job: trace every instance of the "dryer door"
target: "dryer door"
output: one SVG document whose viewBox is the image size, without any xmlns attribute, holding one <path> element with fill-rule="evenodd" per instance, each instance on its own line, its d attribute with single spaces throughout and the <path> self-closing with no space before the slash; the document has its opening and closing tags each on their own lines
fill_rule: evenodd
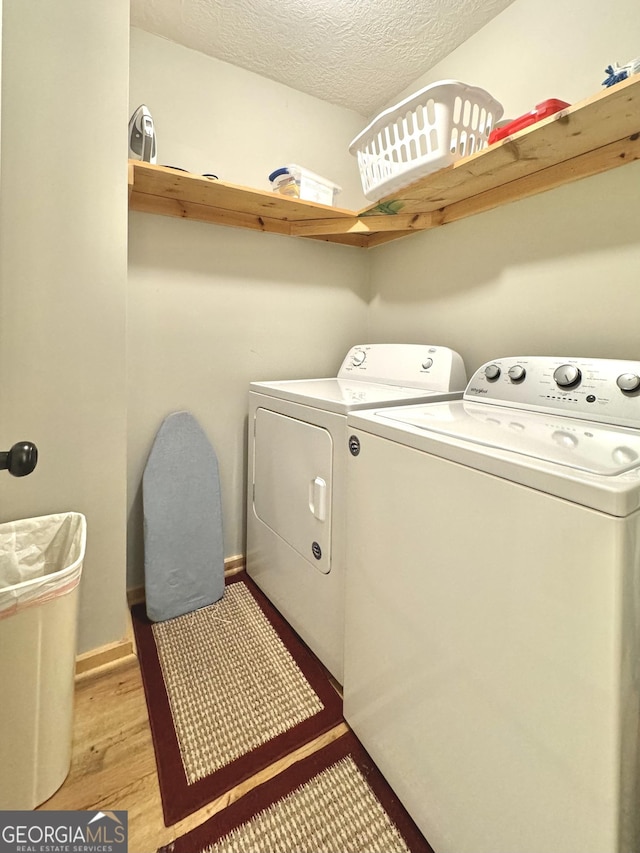
<svg viewBox="0 0 640 853">
<path fill-rule="evenodd" d="M 324 428 L 259 407 L 256 412 L 254 427 L 255 433 L 253 469 L 253 505 L 257 517 L 321 572 L 328 573 L 331 567 L 332 470 L 333 441 L 329 432 Z"/>
</svg>

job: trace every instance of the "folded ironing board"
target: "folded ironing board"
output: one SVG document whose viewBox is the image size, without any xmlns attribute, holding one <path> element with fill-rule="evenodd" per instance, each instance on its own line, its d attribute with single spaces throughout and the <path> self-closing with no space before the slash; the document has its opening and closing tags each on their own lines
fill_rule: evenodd
<svg viewBox="0 0 640 853">
<path fill-rule="evenodd" d="M 148 618 L 155 622 L 172 618 L 213 603 L 222 597 L 224 590 L 224 562 L 221 500 L 218 463 L 214 450 L 196 419 L 189 412 L 178 412 L 170 415 L 164 420 L 156 436 L 143 474 L 144 560 L 146 607 Z"/>
</svg>

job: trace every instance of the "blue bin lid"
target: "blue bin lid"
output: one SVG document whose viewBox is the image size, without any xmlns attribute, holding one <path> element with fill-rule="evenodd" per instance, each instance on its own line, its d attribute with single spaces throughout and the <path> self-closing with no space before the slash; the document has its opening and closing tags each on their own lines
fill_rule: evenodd
<svg viewBox="0 0 640 853">
<path fill-rule="evenodd" d="M 271 181 L 275 180 L 278 177 L 285 174 L 289 174 L 289 169 L 286 167 L 281 167 L 270 174 L 268 179 Z"/>
</svg>

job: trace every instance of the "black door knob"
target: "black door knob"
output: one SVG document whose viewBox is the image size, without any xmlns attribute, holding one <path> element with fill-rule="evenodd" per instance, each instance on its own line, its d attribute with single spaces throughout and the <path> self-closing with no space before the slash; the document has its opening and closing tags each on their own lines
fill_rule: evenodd
<svg viewBox="0 0 640 853">
<path fill-rule="evenodd" d="M 0 452 L 0 470 L 7 469 L 12 476 L 20 477 L 28 475 L 32 473 L 36 466 L 38 458 L 38 454 L 37 447 L 32 442 L 24 441 L 13 445 L 9 451 L 5 452 Z"/>
</svg>

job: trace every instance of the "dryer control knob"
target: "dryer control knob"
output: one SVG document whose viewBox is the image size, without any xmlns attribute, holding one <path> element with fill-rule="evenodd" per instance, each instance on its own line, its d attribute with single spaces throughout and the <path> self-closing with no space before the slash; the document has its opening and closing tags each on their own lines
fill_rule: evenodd
<svg viewBox="0 0 640 853">
<path fill-rule="evenodd" d="M 580 369 L 573 365 L 565 364 L 558 367 L 554 372 L 553 377 L 558 386 L 564 388 L 569 388 L 575 386 L 580 382 L 582 375 Z"/>
<path fill-rule="evenodd" d="M 521 381 L 525 379 L 526 373 L 526 369 L 521 365 L 513 365 L 508 371 L 508 375 L 512 382 L 516 383 Z"/>
<path fill-rule="evenodd" d="M 430 369 L 433 365 L 433 359 L 429 357 L 425 359 L 425 360 L 422 364 L 422 369 L 426 370 Z"/>
<path fill-rule="evenodd" d="M 495 364 L 489 364 L 484 370 L 485 377 L 489 380 L 495 380 L 501 375 L 501 370 L 499 366 Z"/>
<path fill-rule="evenodd" d="M 352 356 L 351 361 L 353 366 L 358 366 L 362 365 L 366 358 L 366 353 L 362 350 L 356 350 Z"/>
<path fill-rule="evenodd" d="M 617 386 L 623 391 L 630 392 L 637 390 L 640 386 L 640 376 L 632 373 L 625 373 L 618 376 L 616 382 Z"/>
</svg>

